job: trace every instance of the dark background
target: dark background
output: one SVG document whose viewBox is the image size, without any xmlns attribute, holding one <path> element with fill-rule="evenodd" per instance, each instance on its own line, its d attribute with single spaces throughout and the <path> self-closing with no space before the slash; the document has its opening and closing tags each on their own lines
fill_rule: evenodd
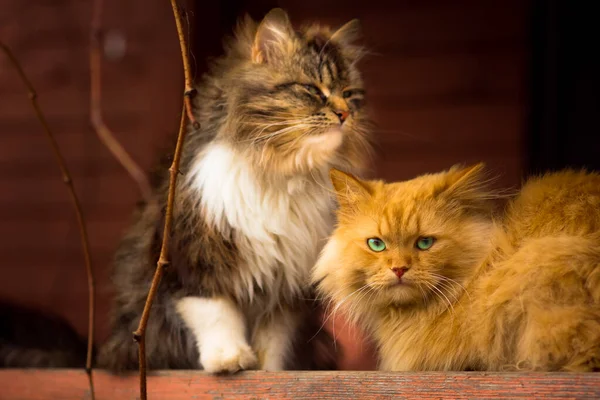
<svg viewBox="0 0 600 400">
<path fill-rule="evenodd" d="M 198 75 L 205 69 L 206 57 L 220 55 L 222 35 L 229 33 L 238 16 L 248 12 L 257 19 L 276 5 L 289 11 L 293 23 L 315 20 L 338 26 L 354 17 L 362 20 L 365 43 L 373 53 L 362 65 L 373 117 L 378 125 L 376 133 L 377 153 L 372 174 L 389 180 L 409 178 L 420 173 L 441 170 L 455 163 L 487 162 L 503 186 L 517 186 L 527 173 L 572 166 L 599 167 L 598 119 L 600 82 L 598 75 L 598 25 L 590 3 L 563 1 L 508 0 L 330 1 L 317 0 L 189 2 L 183 2 L 191 26 L 192 48 Z M 88 47 L 91 1 L 0 0 L 0 37 L 13 48 L 39 92 L 41 104 L 67 158 L 87 218 L 98 288 L 97 340 L 106 337 L 110 292 L 109 261 L 138 196 L 137 188 L 90 129 Z M 74 213 L 43 133 L 32 112 L 24 88 L 4 57 L 0 61 L 0 298 L 65 316 L 82 335 L 86 332 L 87 308 L 86 281 Z M 177 130 L 183 84 L 180 54 L 169 1 L 105 0 L 104 26 L 110 39 L 103 65 L 103 108 L 106 121 L 129 152 L 148 171 L 168 137 Z M 122 54 L 115 50 L 123 41 L 126 47 Z"/>
</svg>

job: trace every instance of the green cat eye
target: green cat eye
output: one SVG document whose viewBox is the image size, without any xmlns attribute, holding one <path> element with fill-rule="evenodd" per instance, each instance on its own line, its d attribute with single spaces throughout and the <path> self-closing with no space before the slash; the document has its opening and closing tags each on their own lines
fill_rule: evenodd
<svg viewBox="0 0 600 400">
<path fill-rule="evenodd" d="M 384 241 L 378 238 L 370 238 L 366 241 L 370 249 L 375 252 L 380 252 L 386 249 L 386 246 Z"/>
<path fill-rule="evenodd" d="M 420 250 L 427 250 L 431 248 L 434 243 L 435 239 L 432 237 L 421 237 L 417 240 L 416 245 L 416 247 Z"/>
</svg>

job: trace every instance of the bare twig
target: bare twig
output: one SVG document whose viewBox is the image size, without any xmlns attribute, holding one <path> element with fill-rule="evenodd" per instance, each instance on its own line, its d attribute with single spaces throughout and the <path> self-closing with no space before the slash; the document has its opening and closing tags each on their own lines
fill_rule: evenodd
<svg viewBox="0 0 600 400">
<path fill-rule="evenodd" d="M 162 245 L 160 254 L 156 269 L 138 328 L 133 334 L 135 339 L 139 344 L 140 383 L 141 399 L 146 399 L 146 368 L 145 345 L 145 332 L 151 307 L 165 268 L 169 266 L 169 242 L 171 231 L 174 200 L 179 166 L 183 144 L 185 139 L 186 129 L 186 111 L 184 106 L 181 115 L 181 119 L 177 143 L 173 160 L 169 169 L 170 173 L 169 191 L 168 194 Z"/>
<path fill-rule="evenodd" d="M 90 77 L 91 81 L 90 96 L 90 117 L 92 125 L 98 136 L 102 142 L 134 180 L 137 184 L 144 199 L 149 203 L 152 199 L 152 190 L 146 175 L 140 166 L 136 163 L 119 142 L 103 120 L 101 98 L 101 78 L 102 72 L 101 67 L 102 63 L 101 46 L 103 33 L 101 24 L 102 16 L 103 0 L 94 0 L 90 37 Z"/>
<path fill-rule="evenodd" d="M 187 44 L 185 38 L 181 16 L 176 0 L 171 0 L 171 4 L 175 19 L 181 50 L 185 80 L 184 101 L 187 116 L 194 129 L 199 129 L 199 124 L 193 114 L 192 98 L 196 95 L 196 90 L 193 85 L 193 82 Z"/>
<path fill-rule="evenodd" d="M 146 373 L 147 375 L 145 348 L 145 333 L 153 301 L 165 268 L 169 265 L 169 246 L 175 193 L 181 155 L 186 133 L 186 116 L 196 130 L 200 127 L 193 114 L 192 99 L 196 92 L 193 85 L 186 41 L 183 31 L 181 17 L 176 0 L 171 0 L 175 20 L 181 49 L 185 81 L 184 102 L 176 147 L 174 157 L 170 169 L 170 178 L 162 245 L 160 255 L 138 328 L 133 334 L 134 340 L 138 341 L 139 347 L 140 399 L 147 400 Z"/>
<path fill-rule="evenodd" d="M 8 46 L 0 42 L 0 46 L 17 72 L 27 89 L 29 97 L 37 117 L 43 127 L 52 148 L 57 163 L 61 172 L 63 182 L 66 184 L 75 210 L 80 233 L 88 283 L 89 307 L 88 332 L 86 366 L 86 372 L 88 376 L 91 396 L 92 400 L 95 398 L 92 371 L 92 365 L 95 318 L 95 286 L 89 246 L 89 241 L 85 222 L 80 202 L 78 197 L 75 191 L 72 179 L 59 147 L 43 113 L 37 101 L 37 94 L 32 84 L 29 80 L 20 64 Z"/>
</svg>

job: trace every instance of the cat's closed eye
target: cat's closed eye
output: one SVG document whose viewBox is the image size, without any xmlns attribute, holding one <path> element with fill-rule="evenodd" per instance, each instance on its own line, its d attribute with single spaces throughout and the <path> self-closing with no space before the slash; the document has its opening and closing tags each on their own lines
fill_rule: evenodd
<svg viewBox="0 0 600 400">
<path fill-rule="evenodd" d="M 308 84 L 303 84 L 302 86 L 312 95 L 318 97 L 321 101 L 325 103 L 327 99 L 327 98 L 319 88 L 314 85 Z"/>
<path fill-rule="evenodd" d="M 342 94 L 343 98 L 348 99 L 352 97 L 360 97 L 364 96 L 364 90 L 362 89 L 345 89 Z"/>
<path fill-rule="evenodd" d="M 347 103 L 352 106 L 358 108 L 363 105 L 364 101 L 364 95 L 365 93 L 363 89 L 355 88 L 350 89 L 346 89 L 342 92 L 342 96 Z"/>
</svg>

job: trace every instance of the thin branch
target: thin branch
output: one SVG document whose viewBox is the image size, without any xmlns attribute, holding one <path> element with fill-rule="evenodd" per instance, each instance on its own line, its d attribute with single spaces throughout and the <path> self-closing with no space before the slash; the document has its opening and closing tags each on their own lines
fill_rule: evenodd
<svg viewBox="0 0 600 400">
<path fill-rule="evenodd" d="M 185 107 L 182 110 L 178 137 L 174 157 L 171 165 L 169 169 L 170 173 L 169 191 L 168 194 L 162 245 L 160 254 L 156 269 L 138 328 L 134 333 L 134 340 L 138 341 L 139 347 L 140 381 L 140 394 L 142 400 L 146 400 L 146 368 L 145 345 L 145 333 L 151 307 L 165 268 L 169 266 L 169 244 L 171 232 L 173 210 L 177 178 L 179 174 L 179 165 L 184 141 L 186 133 L 186 112 Z"/>
<path fill-rule="evenodd" d="M 186 41 L 182 26 L 181 15 L 175 0 L 171 0 L 172 7 L 177 29 L 181 50 L 185 80 L 184 101 L 176 147 L 172 163 L 169 169 L 170 177 L 162 245 L 160 255 L 138 328 L 133 334 L 134 340 L 138 342 L 139 350 L 140 400 L 147 400 L 147 385 L 146 379 L 147 371 L 145 347 L 145 334 L 150 312 L 154 298 L 162 277 L 164 270 L 169 264 L 169 249 L 175 193 L 181 155 L 186 133 L 186 117 L 191 122 L 194 129 L 198 129 L 199 125 L 193 114 L 192 99 L 196 92 L 193 85 Z"/>
<path fill-rule="evenodd" d="M 90 91 L 90 117 L 92 125 L 98 136 L 101 141 L 125 169 L 137 184 L 144 199 L 148 202 L 152 201 L 152 191 L 147 177 L 143 170 L 132 158 L 119 142 L 105 123 L 102 114 L 101 70 L 102 60 L 101 46 L 103 33 L 101 24 L 102 18 L 103 0 L 94 0 L 90 37 L 90 82 L 91 86 Z"/>
<path fill-rule="evenodd" d="M 193 107 L 192 102 L 193 98 L 196 94 L 196 90 L 193 85 L 188 48 L 185 38 L 181 16 L 176 0 L 170 0 L 175 20 L 181 50 L 184 73 L 185 80 L 184 101 L 187 116 L 194 129 L 198 129 L 199 125 L 193 113 Z"/>
<path fill-rule="evenodd" d="M 37 94 L 32 84 L 26 75 L 21 65 L 8 46 L 0 41 L 0 46 L 17 72 L 27 89 L 29 97 L 37 117 L 43 127 L 51 146 L 63 180 L 67 187 L 75 210 L 80 233 L 81 243 L 83 252 L 88 283 L 89 307 L 87 350 L 86 365 L 85 369 L 88 376 L 91 396 L 92 400 L 95 399 L 92 370 L 92 364 L 95 321 L 95 288 L 93 272 L 89 247 L 89 241 L 85 222 L 80 202 L 74 188 L 73 182 L 70 174 L 57 142 L 37 101 Z"/>
<path fill-rule="evenodd" d="M 190 121 L 194 129 L 198 129 L 200 126 L 193 114 L 192 98 L 196 93 L 193 84 L 187 46 L 182 24 L 181 17 L 176 0 L 171 0 L 172 7 L 178 34 L 181 50 L 185 81 L 184 99 L 176 147 L 172 163 L 169 169 L 170 177 L 161 250 L 156 269 L 137 330 L 132 334 L 139 347 L 140 400 L 147 400 L 147 368 L 145 348 L 146 329 L 153 301 L 157 291 L 165 269 L 169 264 L 169 247 L 176 187 L 180 161 L 186 133 L 186 119 Z"/>
</svg>

